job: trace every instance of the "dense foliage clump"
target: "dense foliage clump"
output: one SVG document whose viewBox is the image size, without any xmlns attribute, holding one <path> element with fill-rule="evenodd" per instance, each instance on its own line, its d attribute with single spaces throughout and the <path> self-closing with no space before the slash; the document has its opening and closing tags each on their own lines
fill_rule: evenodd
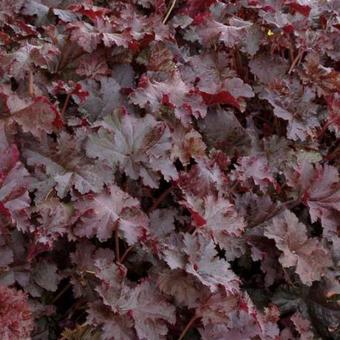
<svg viewBox="0 0 340 340">
<path fill-rule="evenodd" d="M 199 339 L 208 340 L 241 339 L 335 339 L 340 337 L 339 276 L 340 184 L 339 179 L 340 149 L 339 2 L 335 0 L 121 0 L 17 0 L 0 0 L 0 339 L 91 339 L 118 340 Z"/>
</svg>

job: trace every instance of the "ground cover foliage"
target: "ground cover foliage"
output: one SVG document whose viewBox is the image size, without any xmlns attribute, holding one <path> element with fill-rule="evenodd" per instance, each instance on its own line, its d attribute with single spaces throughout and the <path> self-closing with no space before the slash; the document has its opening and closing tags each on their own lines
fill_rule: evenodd
<svg viewBox="0 0 340 340">
<path fill-rule="evenodd" d="M 156 339 L 336 339 L 340 337 L 339 236 L 340 206 L 339 161 L 340 102 L 339 53 L 340 41 L 339 0 L 305 0 L 176 0 L 85 1 L 67 0 L 0 0 L 0 339 L 102 339 L 107 340 Z"/>
</svg>

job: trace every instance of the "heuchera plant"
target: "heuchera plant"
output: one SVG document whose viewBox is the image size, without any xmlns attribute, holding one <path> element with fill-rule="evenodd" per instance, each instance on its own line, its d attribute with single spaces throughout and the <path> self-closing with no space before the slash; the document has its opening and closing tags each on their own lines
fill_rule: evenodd
<svg viewBox="0 0 340 340">
<path fill-rule="evenodd" d="M 340 41 L 339 1 L 334 0 L 29 0 L 0 0 L 0 338 L 5 340 L 46 339 L 120 340 L 197 339 L 209 340 L 286 339 L 340 339 L 339 275 L 340 185 L 338 172 L 340 163 L 340 77 L 339 73 Z"/>
</svg>

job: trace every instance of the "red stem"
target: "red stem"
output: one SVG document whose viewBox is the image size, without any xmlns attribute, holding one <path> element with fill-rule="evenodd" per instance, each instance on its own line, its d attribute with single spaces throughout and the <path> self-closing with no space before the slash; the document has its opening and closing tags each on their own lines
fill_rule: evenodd
<svg viewBox="0 0 340 340">
<path fill-rule="evenodd" d="M 166 23 L 171 14 L 171 13 L 173 10 L 176 4 L 176 1 L 178 0 L 173 0 L 173 1 L 167 13 L 162 22 L 164 24 Z"/>
<path fill-rule="evenodd" d="M 28 88 L 29 96 L 34 97 L 34 93 L 33 78 L 33 73 L 30 69 L 28 75 Z"/>
<path fill-rule="evenodd" d="M 340 149 L 338 148 L 337 148 L 332 152 L 331 152 L 328 154 L 327 154 L 325 158 L 329 161 L 331 161 L 336 158 L 340 156 Z"/>
<path fill-rule="evenodd" d="M 71 283 L 67 283 L 69 284 L 66 284 L 64 288 L 57 294 L 52 301 L 52 304 L 55 304 L 56 300 L 57 302 L 61 296 L 72 286 Z"/>
<path fill-rule="evenodd" d="M 155 210 L 159 205 L 169 194 L 173 189 L 173 186 L 171 186 L 163 192 L 154 202 L 150 209 L 148 210 L 148 214 L 149 214 Z"/>
<path fill-rule="evenodd" d="M 178 340 L 182 340 L 185 336 L 186 334 L 192 326 L 194 323 L 198 318 L 197 314 L 196 316 L 195 314 L 189 321 L 183 330 L 178 339 Z"/>
<path fill-rule="evenodd" d="M 292 62 L 291 66 L 288 72 L 288 74 L 290 74 L 298 63 L 301 57 L 302 57 L 303 52 L 301 49 L 297 54 L 295 58 Z"/>
<path fill-rule="evenodd" d="M 336 116 L 336 117 L 333 118 L 327 121 L 319 133 L 317 137 L 319 140 L 322 137 L 326 130 L 330 125 L 338 120 L 340 120 L 340 118 Z"/>
<path fill-rule="evenodd" d="M 155 210 L 159 205 L 169 194 L 172 191 L 173 187 L 174 186 L 171 186 L 165 190 L 154 202 L 150 209 L 148 210 L 148 214 L 149 214 Z M 117 256 L 117 261 L 121 263 L 123 263 L 127 256 L 133 248 L 133 246 L 129 246 L 124 253 L 120 259 L 119 261 Z M 116 247 L 117 249 L 117 244 Z"/>
<path fill-rule="evenodd" d="M 293 200 L 287 201 L 283 203 L 279 206 L 272 212 L 270 213 L 260 220 L 259 221 L 255 221 L 254 223 L 249 225 L 249 228 L 253 228 L 265 222 L 270 220 L 274 217 L 280 213 L 285 209 L 291 209 L 297 206 L 301 203 L 299 198 L 298 200 Z"/>
<path fill-rule="evenodd" d="M 125 251 L 120 260 L 120 263 L 123 263 L 127 256 L 133 248 L 133 244 L 132 246 L 129 246 Z"/>
<path fill-rule="evenodd" d="M 69 93 L 66 98 L 61 112 L 61 116 L 62 118 L 64 117 L 64 113 L 65 113 L 67 107 L 70 100 L 71 94 Z"/>
<path fill-rule="evenodd" d="M 118 228 L 118 227 L 116 224 L 115 237 L 115 250 L 116 260 L 119 264 L 121 262 L 120 259 L 119 241 Z"/>
</svg>

